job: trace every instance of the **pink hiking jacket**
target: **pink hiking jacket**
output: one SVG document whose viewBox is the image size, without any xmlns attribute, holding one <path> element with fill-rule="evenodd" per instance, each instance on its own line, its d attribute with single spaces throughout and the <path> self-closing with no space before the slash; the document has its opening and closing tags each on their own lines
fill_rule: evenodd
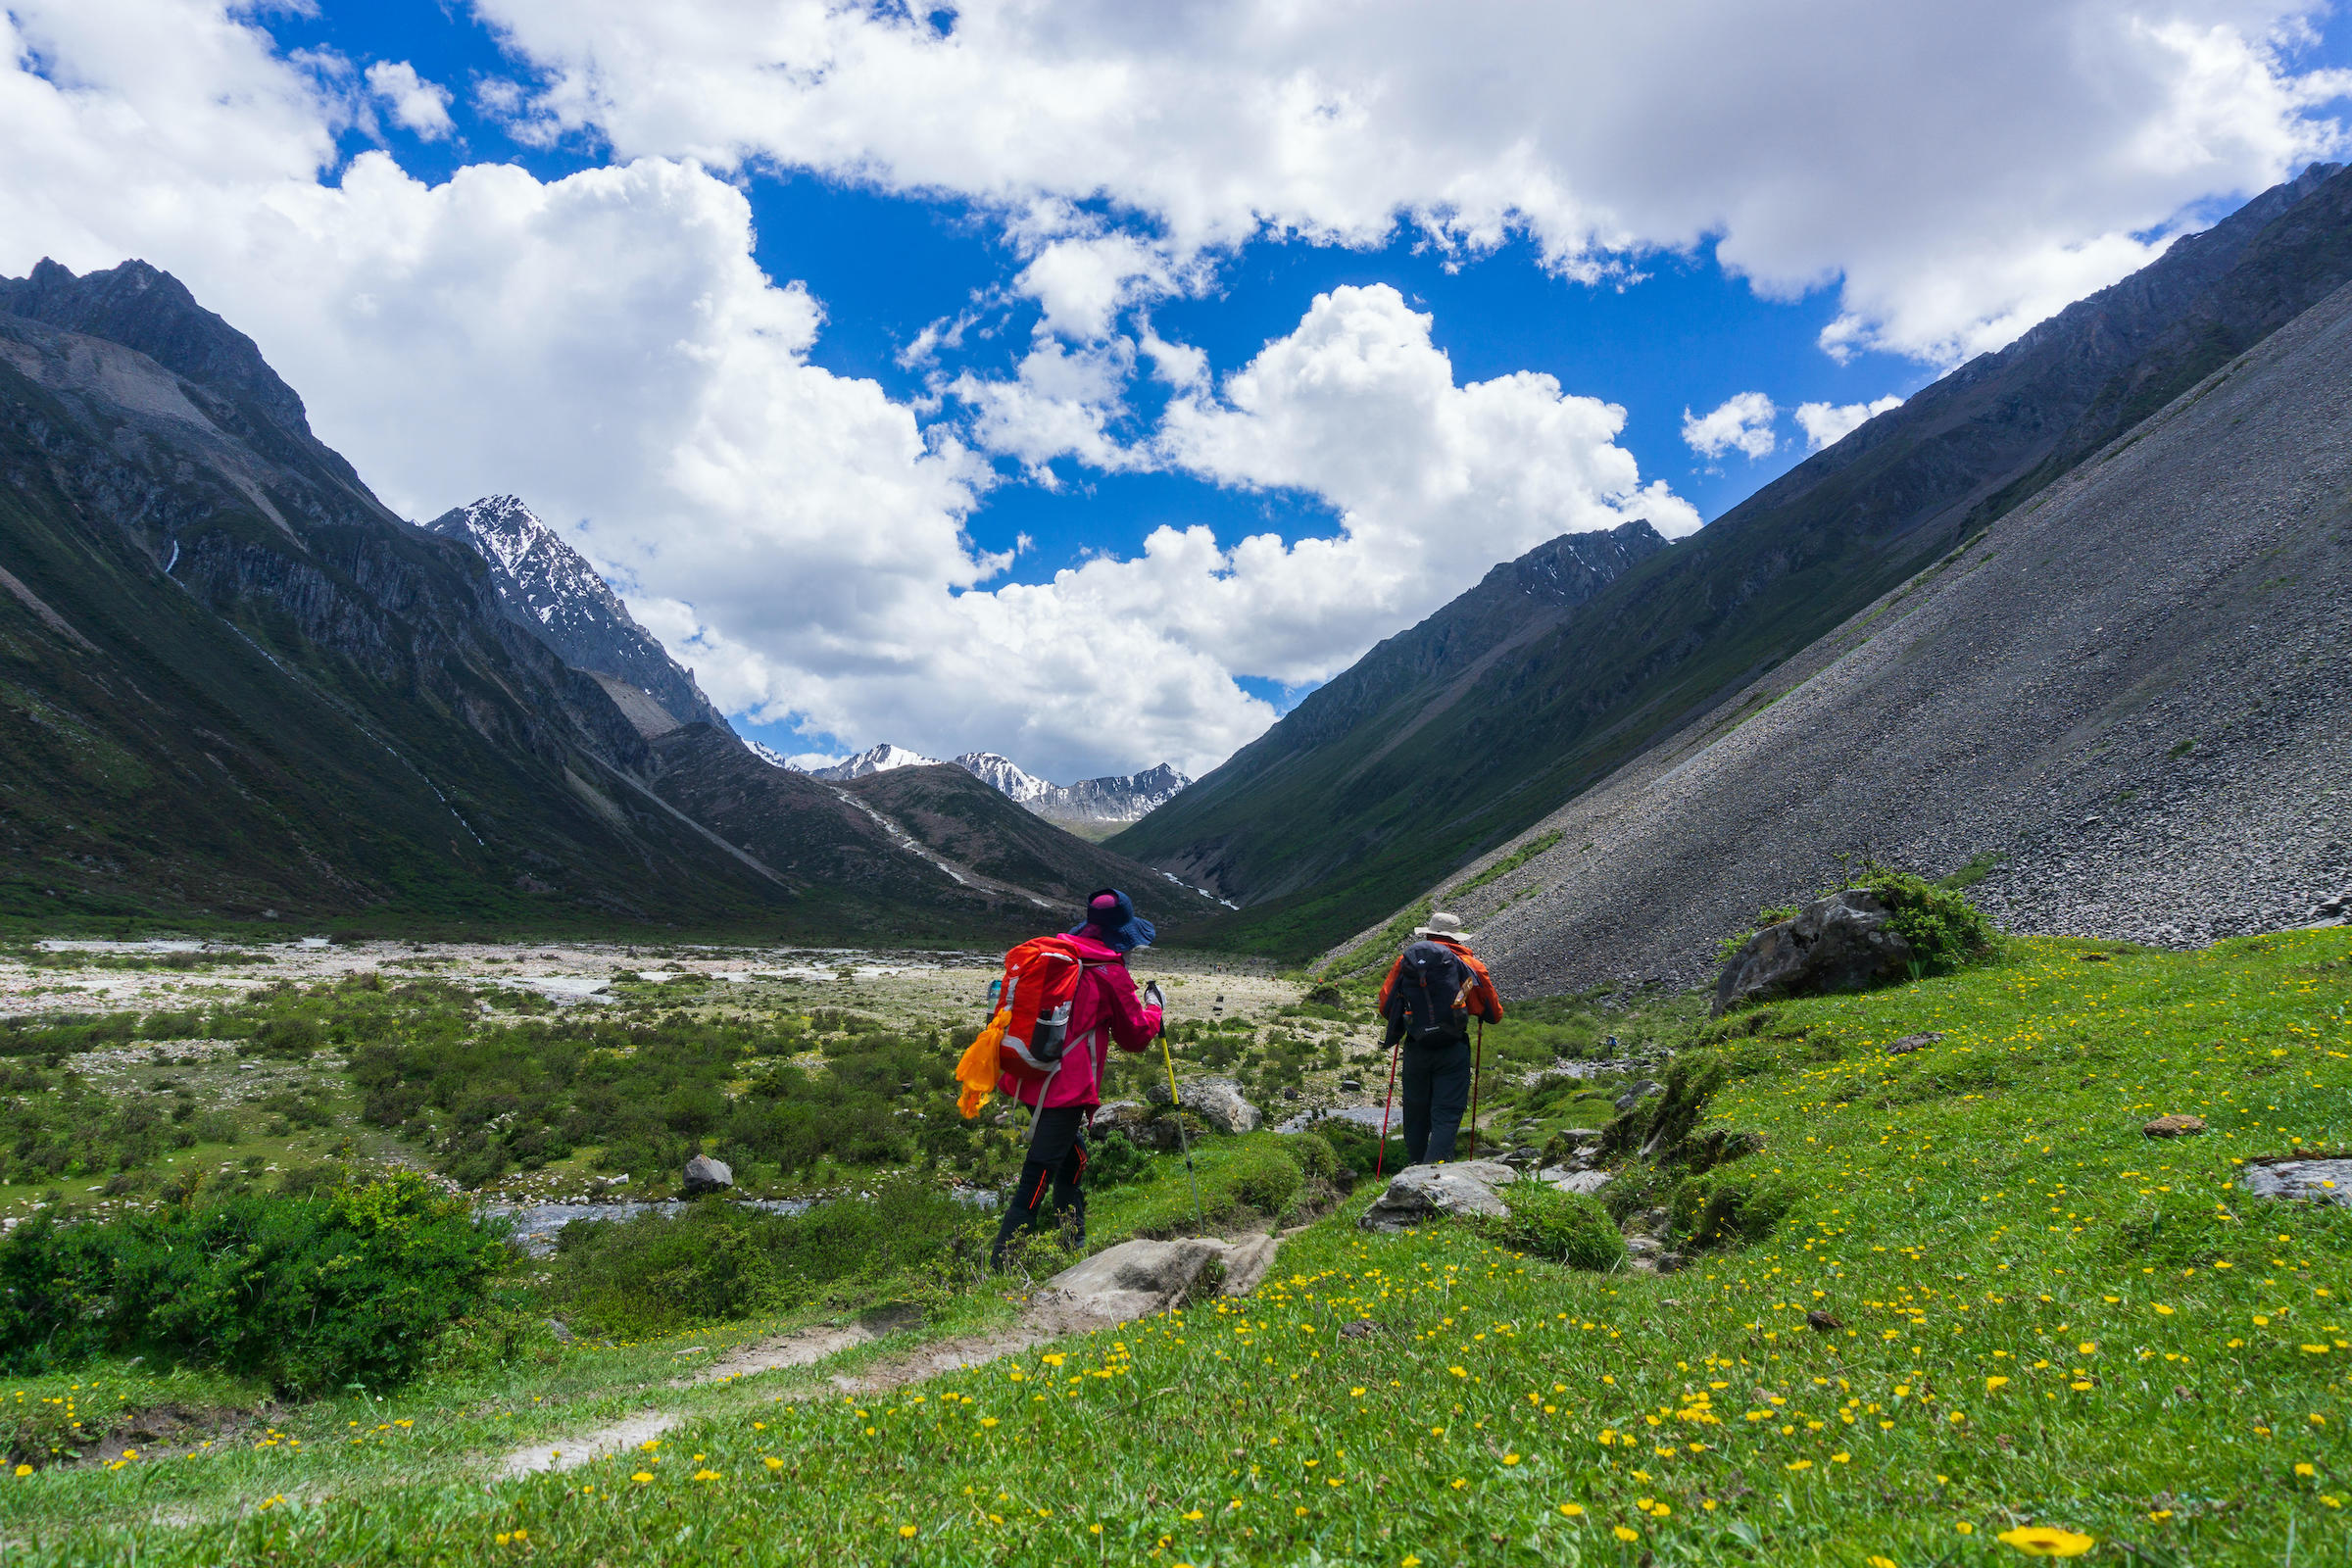
<svg viewBox="0 0 2352 1568">
<path fill-rule="evenodd" d="M 1121 953 L 1091 938 L 1073 937 L 1086 965 L 1073 1004 L 1065 1053 L 1058 1070 L 1052 1076 L 1043 1108 L 1100 1105 L 1102 1075 L 1107 1064 L 1107 1041 L 1132 1054 L 1144 1051 L 1160 1030 L 1161 1009 L 1144 1004 Z M 1037 1107 L 1040 1088 L 1049 1084 L 1046 1075 L 1026 1071 L 1003 1073 L 998 1090 L 1025 1105 Z"/>
</svg>

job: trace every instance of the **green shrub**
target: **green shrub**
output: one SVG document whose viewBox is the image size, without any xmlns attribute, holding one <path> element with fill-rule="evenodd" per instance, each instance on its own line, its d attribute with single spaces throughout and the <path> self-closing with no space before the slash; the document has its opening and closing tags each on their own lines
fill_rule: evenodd
<svg viewBox="0 0 2352 1568">
<path fill-rule="evenodd" d="M 651 1213 L 623 1221 L 577 1221 L 561 1232 L 548 1289 L 551 1298 L 584 1325 L 606 1334 L 642 1336 L 817 1301 L 861 1299 L 898 1282 L 936 1275 L 952 1255 L 969 1256 L 974 1238 L 994 1228 L 996 1216 L 979 1213 L 946 1193 L 910 1178 L 880 1183 L 872 1199 L 830 1201 L 794 1215 L 772 1213 L 711 1197 L 673 1218 Z"/>
<path fill-rule="evenodd" d="M 1960 892 L 1874 862 L 1866 864 L 1857 885 L 1875 894 L 1891 911 L 1893 927 L 1914 950 L 1914 976 L 1949 973 L 1992 951 L 1997 934 L 1992 922 Z"/>
<path fill-rule="evenodd" d="M 1308 1131 L 1290 1136 L 1287 1148 L 1294 1161 L 1307 1178 L 1334 1179 L 1341 1168 L 1341 1161 L 1332 1145 L 1319 1132 Z"/>
<path fill-rule="evenodd" d="M 1688 1179 L 1675 1191 L 1670 1207 L 1674 1227 L 1690 1248 L 1701 1249 L 1727 1245 L 1752 1245 L 1765 1239 L 1802 1199 L 1802 1189 L 1786 1177 L 1754 1173 L 1716 1173 Z"/>
<path fill-rule="evenodd" d="M 1328 1120 L 1317 1125 L 1316 1133 L 1332 1150 L 1338 1161 L 1360 1177 L 1371 1177 L 1377 1167 L 1391 1175 L 1405 1165 L 1404 1144 L 1400 1134 L 1391 1133 L 1385 1161 L 1380 1159 L 1380 1138 L 1377 1131 L 1363 1128 L 1351 1122 Z"/>
<path fill-rule="evenodd" d="M 1281 1215 L 1297 1194 L 1305 1176 L 1298 1164 L 1284 1148 L 1262 1146 L 1245 1151 L 1225 1168 L 1225 1184 L 1236 1200 L 1267 1216 Z"/>
<path fill-rule="evenodd" d="M 1088 1188 L 1108 1188 L 1126 1185 L 1141 1179 L 1151 1171 L 1151 1155 L 1123 1133 L 1112 1132 L 1090 1140 L 1085 1181 Z"/>
<path fill-rule="evenodd" d="M 397 1174 L 321 1198 L 241 1197 L 205 1208 L 178 1207 L 93 1223 L 60 1225 L 46 1215 L 26 1222 L 0 1243 L 0 1369 L 35 1373 L 79 1362 L 97 1353 L 129 1351 L 254 1376 L 288 1392 L 316 1392 L 355 1383 L 380 1388 L 416 1371 L 447 1324 L 474 1309 L 508 1254 L 499 1232 L 476 1223 L 464 1202 L 446 1198 L 414 1173 Z"/>
<path fill-rule="evenodd" d="M 547 1314 L 520 1292 L 509 1292 L 504 1299 L 494 1298 L 447 1325 L 423 1359 L 423 1369 L 432 1373 L 483 1374 L 526 1360 L 552 1364 L 559 1352 L 559 1343 Z"/>
<path fill-rule="evenodd" d="M 233 1146 L 243 1141 L 242 1128 L 233 1114 L 222 1110 L 211 1110 L 197 1115 L 186 1124 L 196 1143 L 214 1143 Z"/>
<path fill-rule="evenodd" d="M 1592 1197 L 1564 1192 L 1541 1182 L 1523 1181 L 1505 1184 L 1497 1190 L 1509 1212 L 1480 1220 L 1480 1230 L 1500 1245 L 1540 1257 L 1587 1271 L 1606 1272 L 1620 1265 L 1627 1250 L 1623 1237 L 1603 1206 Z"/>
<path fill-rule="evenodd" d="M 325 1040 L 324 1032 L 317 1019 L 305 1016 L 269 1018 L 257 1026 L 253 1038 L 253 1051 L 257 1054 L 300 1060 L 312 1055 Z"/>
</svg>

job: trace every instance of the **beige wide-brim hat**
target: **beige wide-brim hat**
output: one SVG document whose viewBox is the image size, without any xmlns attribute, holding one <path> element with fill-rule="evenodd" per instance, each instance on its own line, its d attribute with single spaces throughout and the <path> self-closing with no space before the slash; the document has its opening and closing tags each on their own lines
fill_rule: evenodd
<svg viewBox="0 0 2352 1568">
<path fill-rule="evenodd" d="M 1430 915 L 1426 924 L 1414 928 L 1413 935 L 1420 937 L 1440 937 L 1459 941 L 1468 941 L 1472 934 L 1465 930 L 1461 918 L 1449 912 L 1436 911 Z"/>
</svg>

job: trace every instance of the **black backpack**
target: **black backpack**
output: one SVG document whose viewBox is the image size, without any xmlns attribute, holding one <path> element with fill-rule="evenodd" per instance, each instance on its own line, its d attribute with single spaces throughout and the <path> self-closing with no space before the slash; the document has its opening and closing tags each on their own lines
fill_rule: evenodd
<svg viewBox="0 0 2352 1568">
<path fill-rule="evenodd" d="M 1466 995 L 1474 978 L 1468 966 L 1453 950 L 1443 944 L 1421 940 L 1404 948 L 1393 997 L 1401 1003 L 1405 1038 L 1419 1045 L 1449 1045 L 1467 1037 Z"/>
</svg>

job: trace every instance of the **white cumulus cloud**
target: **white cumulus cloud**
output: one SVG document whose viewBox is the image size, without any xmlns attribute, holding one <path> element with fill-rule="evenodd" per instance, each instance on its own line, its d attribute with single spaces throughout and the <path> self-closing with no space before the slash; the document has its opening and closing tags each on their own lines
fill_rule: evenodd
<svg viewBox="0 0 2352 1568">
<path fill-rule="evenodd" d="M 397 122 L 425 140 L 438 140 L 453 134 L 455 126 L 448 107 L 453 98 L 448 89 L 420 77 L 410 62 L 378 62 L 368 65 L 365 76 L 368 89 Z"/>
<path fill-rule="evenodd" d="M 2199 194 L 2262 183 L 2335 134 L 2313 111 L 2328 81 L 2291 73 L 2270 38 L 2292 5 L 2183 0 L 2151 25 L 2101 0 L 2003 0 L 1951 19 L 1812 0 L 1793 17 L 1690 0 L 1618 9 L 1465 4 L 1443 12 L 1373 0 L 1345 13 L 1253 0 L 1156 9 L 985 0 L 925 19 L 821 0 L 479 0 L 544 87 L 475 86 L 473 101 L 543 138 L 589 132 L 622 161 L 557 179 L 484 163 L 428 185 L 380 150 L 341 163 L 335 135 L 375 109 L 430 134 L 450 102 L 409 67 L 371 67 L 362 102 L 348 69 L 285 58 L 225 0 L 23 0 L 0 13 L 0 146 L 39 153 L 0 161 L 0 269 L 19 273 L 45 253 L 80 270 L 145 256 L 252 336 L 310 404 L 316 425 L 396 508 L 418 517 L 487 493 L 518 492 L 626 585 L 632 607 L 730 709 L 944 755 L 986 746 L 1058 778 L 1172 760 L 1199 773 L 1272 721 L 1235 676 L 1315 681 L 1544 538 L 1643 516 L 1672 536 L 1700 519 L 1619 445 L 1623 412 L 1533 371 L 1466 382 L 1394 288 L 1336 288 L 1238 368 L 1155 333 L 1138 305 L 1205 289 L 1212 261 L 1265 231 L 1370 245 L 1404 221 L 1459 254 L 1523 231 L 1570 273 L 1712 235 L 1724 260 L 1773 289 L 1842 278 L 1838 345 L 1962 353 L 2052 292 L 2082 292 L 2146 253 L 2137 235 Z M 940 383 L 952 421 L 812 363 L 822 305 L 754 262 L 750 204 L 731 182 L 773 163 L 978 201 L 1001 217 L 1042 319 L 1013 376 Z M 1324 536 L 1219 538 L 1208 527 L 1160 528 L 1130 558 L 1098 557 L 1039 584 L 1011 584 L 964 527 L 996 477 L 969 442 L 1040 468 L 1060 457 L 1318 498 L 1338 519 Z M 1139 421 L 1128 397 L 1141 362 L 1173 395 L 1163 418 Z M 918 364 L 963 331 L 961 316 L 906 350 Z M 1746 419 L 1718 451 L 1770 437 Z"/>
<path fill-rule="evenodd" d="M 1661 0 L 1632 7 L 1527 0 L 1367 0 L 1340 8 L 1259 0 L 1138 8 L 1060 0 L 969 0 L 953 8 L 852 6 L 813 0 L 477 0 L 545 80 L 523 112 L 548 135 L 589 131 L 627 154 L 689 156 L 726 167 L 771 160 L 907 191 L 955 193 L 1000 209 L 1016 231 L 1086 202 L 1135 217 L 1155 257 L 1063 256 L 1030 281 L 1060 326 L 1099 329 L 1113 302 L 1161 288 L 1180 262 L 1267 233 L 1372 246 L 1405 223 L 1461 254 L 1526 233 L 1564 274 L 1601 276 L 1647 250 L 1715 242 L 1719 260 L 1774 294 L 1836 283 L 1844 309 L 1825 348 L 1882 347 L 1942 363 L 2000 344 L 2058 306 L 2145 263 L 2202 198 L 2257 190 L 2345 144 L 2333 109 L 2352 74 L 2298 70 L 2294 54 L 2321 0 L 2016 0 L 1889 8 L 1880 0 Z"/>
<path fill-rule="evenodd" d="M 865 742 L 890 738 L 939 756 L 988 746 L 1062 778 L 1171 760 L 1198 773 L 1262 730 L 1274 714 L 1233 678 L 1320 679 L 1474 581 L 1490 564 L 1556 533 L 1645 516 L 1670 535 L 1699 520 L 1615 444 L 1623 413 L 1532 373 L 1458 384 L 1424 317 L 1389 288 L 1337 290 L 1221 384 L 1200 351 L 1146 334 L 1144 350 L 1179 391 L 1166 420 L 1122 448 L 1103 432 L 1135 349 L 1039 333 L 1013 383 L 964 388 L 988 442 L 1038 463 L 1075 452 L 1097 466 L 1151 466 L 1324 497 L 1341 519 L 1330 538 L 1219 540 L 1207 528 L 1161 529 L 1131 559 L 1099 557 L 1041 585 L 1001 582 L 1008 558 L 976 550 L 963 525 L 993 478 L 974 453 L 874 384 L 809 364 L 823 313 L 804 289 L 761 273 L 743 192 L 691 162 L 650 157 L 549 180 L 509 165 L 474 165 L 428 185 L 379 150 L 334 166 L 342 85 L 273 55 L 266 38 L 199 0 L 81 0 L 0 16 L 14 69 L 0 73 L 0 143 L 42 146 L 44 158 L 0 164 L 0 269 L 19 273 L 45 253 L 83 270 L 138 254 L 172 270 L 259 345 L 309 403 L 315 424 L 399 511 L 419 517 L 487 493 L 518 492 L 625 585 L 633 611 L 690 663 L 721 705 Z"/>
<path fill-rule="evenodd" d="M 1901 406 L 1904 398 L 1890 395 L 1868 403 L 1835 405 L 1825 402 L 1800 403 L 1792 415 L 1805 435 L 1809 451 L 1818 451 L 1834 444 L 1872 418 Z"/>
<path fill-rule="evenodd" d="M 1778 442 L 1774 426 L 1779 412 L 1770 398 L 1761 392 L 1738 393 L 1702 416 L 1685 409 L 1682 424 L 1682 438 L 1692 451 L 1711 461 L 1729 450 L 1738 450 L 1751 459 L 1761 459 L 1776 450 Z"/>
</svg>

